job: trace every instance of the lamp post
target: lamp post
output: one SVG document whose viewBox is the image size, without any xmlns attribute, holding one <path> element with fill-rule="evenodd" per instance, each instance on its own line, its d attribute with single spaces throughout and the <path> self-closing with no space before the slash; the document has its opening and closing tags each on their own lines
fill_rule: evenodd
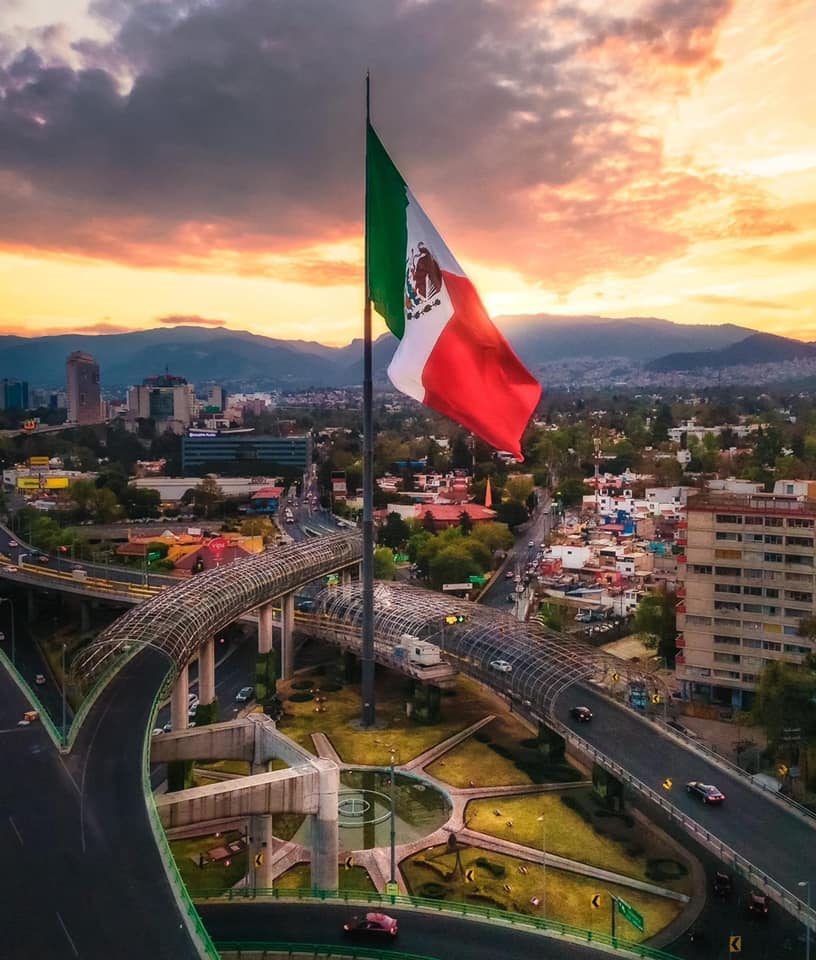
<svg viewBox="0 0 816 960">
<path fill-rule="evenodd" d="M 390 802 L 391 806 L 390 815 L 390 872 L 389 883 L 392 884 L 396 883 L 396 861 L 395 844 L 396 834 L 395 801 L 394 783 L 395 775 L 394 770 L 395 754 L 392 752 L 390 756 Z"/>
<path fill-rule="evenodd" d="M 0 597 L 0 603 L 6 602 L 9 604 L 11 620 L 11 654 L 12 664 L 15 665 L 16 655 L 16 647 L 15 624 L 14 607 L 12 599 L 9 597 Z"/>
<path fill-rule="evenodd" d="M 811 954 L 811 931 L 810 922 L 811 900 L 811 880 L 806 880 L 797 882 L 797 886 L 806 888 L 807 916 L 805 921 L 806 943 L 806 947 L 805 960 L 810 960 Z"/>
<path fill-rule="evenodd" d="M 543 814 L 537 817 L 537 821 L 542 824 L 542 855 L 543 853 L 542 866 L 543 888 L 542 893 L 543 915 L 546 920 L 547 912 L 546 872 L 546 816 Z"/>
</svg>

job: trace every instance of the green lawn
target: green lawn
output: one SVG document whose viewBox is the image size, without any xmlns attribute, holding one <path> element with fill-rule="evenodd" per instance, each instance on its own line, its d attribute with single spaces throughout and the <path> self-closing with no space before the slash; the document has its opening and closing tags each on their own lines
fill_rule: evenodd
<svg viewBox="0 0 816 960">
<path fill-rule="evenodd" d="M 248 855 L 246 849 L 228 858 L 229 865 L 224 861 L 213 861 L 199 868 L 199 854 L 205 854 L 209 850 L 239 839 L 241 835 L 236 831 L 231 831 L 218 837 L 213 835 L 202 837 L 168 841 L 183 880 L 191 897 L 218 895 L 224 893 L 244 877 L 248 868 Z"/>
<path fill-rule="evenodd" d="M 325 732 L 343 761 L 352 764 L 388 765 L 392 747 L 397 751 L 398 762 L 403 763 L 482 718 L 489 711 L 478 695 L 476 685 L 464 678 L 458 680 L 456 696 L 441 698 L 441 721 L 431 725 L 420 724 L 405 716 L 406 682 L 404 678 L 384 672 L 378 679 L 376 708 L 377 729 L 361 731 L 358 725 L 360 714 L 360 691 L 357 685 L 344 686 L 340 691 L 326 694 L 325 713 L 316 713 L 313 700 L 302 703 L 285 700 L 286 715 L 278 725 L 281 731 L 312 752 L 311 732 Z M 281 696 L 288 694 L 288 687 L 284 687 Z M 315 678 L 318 687 L 321 678 Z"/>
<path fill-rule="evenodd" d="M 496 798 L 470 801 L 465 812 L 465 819 L 469 828 L 485 834 L 509 840 L 540 850 L 545 843 L 547 852 L 685 893 L 691 892 L 690 874 L 671 880 L 651 880 L 647 875 L 647 860 L 651 858 L 675 858 L 672 849 L 651 832 L 641 830 L 638 826 L 628 827 L 619 819 L 594 817 L 592 825 L 560 801 L 558 793 L 536 796 Z M 578 788 L 569 792 L 569 796 L 578 799 L 587 810 L 597 809 L 591 798 L 591 790 Z M 543 822 L 538 820 L 539 815 L 545 818 Z"/>
<path fill-rule="evenodd" d="M 463 874 L 455 874 L 456 856 L 440 846 L 419 853 L 401 863 L 400 868 L 412 895 L 422 896 L 423 885 L 429 882 L 445 887 L 445 899 L 469 902 L 536 916 L 606 933 L 610 932 L 610 894 L 621 897 L 644 916 L 646 930 L 642 935 L 618 917 L 617 934 L 623 938 L 639 942 L 654 935 L 679 915 L 682 905 L 677 902 L 641 893 L 619 885 L 605 883 L 557 869 L 547 868 L 512 857 L 469 847 L 460 851 L 462 870 L 473 869 L 472 882 L 468 882 Z M 595 910 L 590 903 L 595 894 L 602 894 L 602 907 Z M 492 870 L 475 862 L 485 857 Z"/>
<path fill-rule="evenodd" d="M 339 890 L 344 891 L 356 890 L 368 892 L 375 892 L 377 891 L 366 869 L 357 865 L 347 869 L 341 866 L 339 873 Z M 306 863 L 300 863 L 291 868 L 275 880 L 275 889 L 286 890 L 310 889 L 311 883 L 310 865 Z"/>
<path fill-rule="evenodd" d="M 511 760 L 500 755 L 488 744 L 470 738 L 426 768 L 426 772 L 440 780 L 455 787 L 514 785 L 526 785 L 532 782 L 529 776 L 520 770 Z M 489 730 L 492 725 L 488 725 L 485 729 Z"/>
</svg>

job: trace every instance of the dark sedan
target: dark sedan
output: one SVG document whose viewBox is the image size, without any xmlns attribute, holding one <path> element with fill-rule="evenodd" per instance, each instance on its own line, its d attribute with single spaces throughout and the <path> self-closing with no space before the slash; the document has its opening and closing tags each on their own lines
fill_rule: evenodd
<svg viewBox="0 0 816 960">
<path fill-rule="evenodd" d="M 573 706 L 570 710 L 570 714 L 572 718 L 580 722 L 588 722 L 592 720 L 593 715 L 591 710 L 585 706 Z"/>
<path fill-rule="evenodd" d="M 703 783 L 699 781 L 692 781 L 686 784 L 687 792 L 698 799 L 705 804 L 720 804 L 725 800 L 725 796 L 716 786 Z"/>
</svg>

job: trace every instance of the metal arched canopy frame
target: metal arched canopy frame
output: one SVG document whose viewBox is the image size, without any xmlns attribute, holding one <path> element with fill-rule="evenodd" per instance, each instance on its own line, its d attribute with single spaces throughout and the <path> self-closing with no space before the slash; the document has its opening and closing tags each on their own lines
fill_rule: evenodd
<svg viewBox="0 0 816 960">
<path fill-rule="evenodd" d="M 243 614 L 268 601 L 273 600 L 315 579 L 359 563 L 362 555 L 362 542 L 358 534 L 335 534 L 287 545 L 276 550 L 243 558 L 194 576 L 168 589 L 130 610 L 108 627 L 78 655 L 71 667 L 72 674 L 82 682 L 94 679 L 135 643 L 155 647 L 167 655 L 178 673 L 187 663 L 203 643 Z"/>
<path fill-rule="evenodd" d="M 491 687 L 523 703 L 542 717 L 549 713 L 562 690 L 576 682 L 602 679 L 615 672 L 628 672 L 624 662 L 565 634 L 551 630 L 537 621 L 520 622 L 510 614 L 453 598 L 409 584 L 380 582 L 376 585 L 374 603 L 374 633 L 378 644 L 396 646 L 405 633 L 435 643 L 462 671 L 488 683 Z M 362 596 L 359 581 L 341 586 L 326 587 L 314 597 L 318 614 L 322 619 L 321 634 L 335 626 L 348 632 L 361 630 Z M 450 614 L 463 614 L 464 622 L 450 625 L 445 622 Z M 509 670 L 498 669 L 490 664 L 509 665 Z"/>
</svg>

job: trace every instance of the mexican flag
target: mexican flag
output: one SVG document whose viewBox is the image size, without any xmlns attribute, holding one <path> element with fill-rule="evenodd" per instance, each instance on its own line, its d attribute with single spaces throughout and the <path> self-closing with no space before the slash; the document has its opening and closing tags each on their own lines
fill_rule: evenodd
<svg viewBox="0 0 816 960">
<path fill-rule="evenodd" d="M 452 419 L 499 450 L 508 451 L 521 461 L 520 437 L 539 400 L 542 389 L 489 318 L 476 290 L 410 191 L 370 124 L 367 131 L 366 174 L 367 178 L 366 225 L 369 293 L 375 308 L 400 342 L 388 368 L 388 376 L 397 389 Z"/>
</svg>

